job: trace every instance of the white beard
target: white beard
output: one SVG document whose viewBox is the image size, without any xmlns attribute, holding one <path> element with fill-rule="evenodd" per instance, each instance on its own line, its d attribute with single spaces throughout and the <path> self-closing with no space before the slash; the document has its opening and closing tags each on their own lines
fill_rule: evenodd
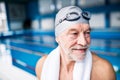
<svg viewBox="0 0 120 80">
<path fill-rule="evenodd" d="M 85 53 L 81 53 L 81 55 L 77 56 L 72 54 L 72 49 L 71 50 L 68 50 L 66 51 L 65 48 L 62 46 L 61 47 L 63 51 L 68 56 L 68 59 L 70 59 L 71 61 L 80 62 L 84 60 L 86 56 L 86 52 Z M 89 46 L 86 46 L 87 49 Z M 86 51 L 88 51 L 86 50 Z"/>
</svg>

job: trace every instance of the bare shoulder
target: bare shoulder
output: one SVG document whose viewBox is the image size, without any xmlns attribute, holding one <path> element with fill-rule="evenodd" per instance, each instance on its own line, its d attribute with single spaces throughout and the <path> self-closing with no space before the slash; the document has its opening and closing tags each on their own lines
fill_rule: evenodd
<svg viewBox="0 0 120 80">
<path fill-rule="evenodd" d="M 38 60 L 36 66 L 35 70 L 37 78 L 40 79 L 40 77 L 42 69 L 43 64 L 47 57 L 47 55 L 44 56 Z"/>
<path fill-rule="evenodd" d="M 95 72 L 96 76 L 98 76 L 100 80 L 116 80 L 115 72 L 112 66 L 109 61 L 106 60 L 98 56 L 94 53 L 92 53 L 93 59 L 93 75 Z"/>
</svg>

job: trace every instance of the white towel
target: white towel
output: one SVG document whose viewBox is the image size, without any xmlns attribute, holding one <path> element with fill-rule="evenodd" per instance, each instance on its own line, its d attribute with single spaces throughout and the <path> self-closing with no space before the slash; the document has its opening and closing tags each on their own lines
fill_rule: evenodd
<svg viewBox="0 0 120 80">
<path fill-rule="evenodd" d="M 59 76 L 60 64 L 60 54 L 59 47 L 58 47 L 52 51 L 48 56 L 43 65 L 43 67 L 41 75 L 41 80 L 59 80 Z M 85 61 L 80 62 L 76 62 L 74 66 L 73 73 L 73 80 L 90 80 L 90 76 L 92 65 L 92 56 L 89 50 L 87 50 L 87 54 L 84 60 Z"/>
</svg>

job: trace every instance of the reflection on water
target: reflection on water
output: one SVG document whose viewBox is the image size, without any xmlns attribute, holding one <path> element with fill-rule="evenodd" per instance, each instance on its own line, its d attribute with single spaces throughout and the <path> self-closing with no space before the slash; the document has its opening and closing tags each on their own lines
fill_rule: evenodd
<svg viewBox="0 0 120 80">
<path fill-rule="evenodd" d="M 120 56 L 120 42 L 119 44 L 120 40 L 111 40 L 97 39 L 93 39 L 91 42 L 91 50 L 96 51 L 99 53 L 102 53 L 108 55 L 113 55 L 114 56 L 115 55 Z"/>
</svg>

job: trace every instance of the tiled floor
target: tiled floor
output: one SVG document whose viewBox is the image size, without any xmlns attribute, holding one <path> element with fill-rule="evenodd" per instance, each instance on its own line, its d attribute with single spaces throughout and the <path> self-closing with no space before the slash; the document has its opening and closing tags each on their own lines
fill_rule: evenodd
<svg viewBox="0 0 120 80">
<path fill-rule="evenodd" d="M 11 58 L 12 57 L 8 54 L 3 54 L 5 55 L 0 55 L 0 80 L 37 80 L 35 76 L 27 72 L 25 72 L 25 71 L 18 68 L 12 65 Z"/>
</svg>

